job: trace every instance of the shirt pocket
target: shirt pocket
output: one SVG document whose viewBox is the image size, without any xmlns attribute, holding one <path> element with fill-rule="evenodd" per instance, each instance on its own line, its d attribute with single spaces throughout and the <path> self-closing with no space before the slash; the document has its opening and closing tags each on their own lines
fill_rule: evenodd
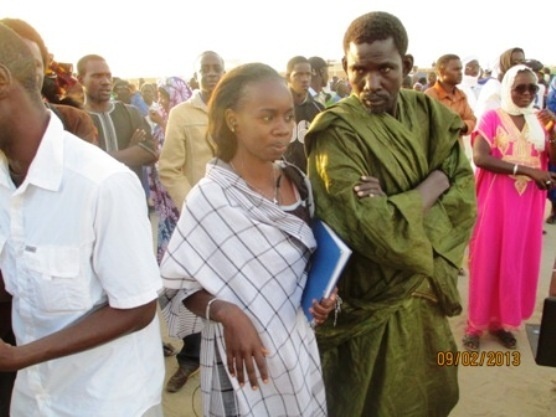
<svg viewBox="0 0 556 417">
<path fill-rule="evenodd" d="M 79 247 L 55 246 L 45 246 L 31 247 L 27 246 L 24 251 L 23 262 L 29 280 L 29 284 L 32 288 L 30 293 L 36 295 L 32 301 L 39 309 L 49 312 L 77 311 L 89 309 L 91 305 L 91 298 L 86 278 L 80 268 L 80 251 Z"/>
</svg>

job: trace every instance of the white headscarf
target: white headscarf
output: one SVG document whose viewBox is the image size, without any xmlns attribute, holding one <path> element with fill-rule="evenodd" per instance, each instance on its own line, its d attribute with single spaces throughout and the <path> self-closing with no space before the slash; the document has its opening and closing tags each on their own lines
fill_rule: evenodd
<svg viewBox="0 0 556 417">
<path fill-rule="evenodd" d="M 479 77 L 479 73 L 475 76 L 467 75 L 465 74 L 465 70 L 468 64 L 473 61 L 479 62 L 477 56 L 468 56 L 462 60 L 463 70 L 462 80 L 459 87 L 465 94 L 469 105 L 475 114 L 477 105 L 477 101 L 479 96 L 480 91 L 480 87 L 478 83 Z"/>
<path fill-rule="evenodd" d="M 513 101 L 511 97 L 511 91 L 516 77 L 519 72 L 527 71 L 533 75 L 535 79 L 535 84 L 538 81 L 536 75 L 532 72 L 530 68 L 524 65 L 515 65 L 508 70 L 504 76 L 501 85 L 501 108 L 507 113 L 511 115 L 523 115 L 529 131 L 526 139 L 539 151 L 545 150 L 545 142 L 546 138 L 544 130 L 536 115 L 536 111 L 534 108 L 534 101 L 533 99 L 528 107 L 518 107 Z"/>
<path fill-rule="evenodd" d="M 466 75 L 465 73 L 465 69 L 468 64 L 473 61 L 477 61 L 478 64 L 479 62 L 478 57 L 472 55 L 464 58 L 462 61 L 463 70 L 462 85 L 468 86 L 472 88 L 476 87 L 478 83 L 479 75 L 475 76 Z"/>
</svg>

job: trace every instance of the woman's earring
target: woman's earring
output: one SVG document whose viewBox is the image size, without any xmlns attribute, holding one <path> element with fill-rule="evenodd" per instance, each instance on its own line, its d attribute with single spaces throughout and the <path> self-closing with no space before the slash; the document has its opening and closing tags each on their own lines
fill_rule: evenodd
<svg viewBox="0 0 556 417">
<path fill-rule="evenodd" d="M 230 129 L 232 133 L 235 133 L 236 129 L 236 124 L 233 124 Z"/>
</svg>

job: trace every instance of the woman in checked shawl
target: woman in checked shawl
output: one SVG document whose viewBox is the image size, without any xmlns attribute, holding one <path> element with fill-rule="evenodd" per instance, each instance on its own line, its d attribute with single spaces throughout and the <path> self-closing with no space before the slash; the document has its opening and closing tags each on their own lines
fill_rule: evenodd
<svg viewBox="0 0 556 417">
<path fill-rule="evenodd" d="M 225 75 L 216 88 L 209 104 L 209 133 L 216 144 L 215 159 L 207 164 L 207 174 L 188 194 L 186 203 L 161 265 L 165 287 L 179 291 L 176 296 L 192 312 L 204 318 L 201 365 L 201 382 L 204 416 L 296 416 L 310 417 L 327 416 L 319 355 L 314 332 L 299 305 L 306 280 L 307 262 L 316 245 L 309 223 L 312 212 L 312 199 L 309 184 L 298 168 L 279 161 L 289 142 L 294 125 L 293 97 L 277 71 L 263 64 L 248 64 L 236 68 Z M 335 304 L 335 294 L 327 299 L 313 303 L 313 314 L 318 324 L 325 320 Z"/>
</svg>

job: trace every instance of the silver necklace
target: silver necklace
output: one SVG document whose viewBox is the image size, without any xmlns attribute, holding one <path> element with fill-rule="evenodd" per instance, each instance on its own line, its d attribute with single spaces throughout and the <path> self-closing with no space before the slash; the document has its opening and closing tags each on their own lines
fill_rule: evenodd
<svg viewBox="0 0 556 417">
<path fill-rule="evenodd" d="M 271 199 L 267 193 L 263 192 L 260 188 L 254 186 L 247 181 L 236 168 L 230 160 L 229 164 L 237 175 L 247 184 L 247 186 L 265 198 L 269 200 L 274 204 L 279 205 L 279 192 L 278 181 L 276 175 L 276 170 L 273 162 L 272 169 L 272 174 L 273 178 L 272 182 L 273 188 L 273 194 Z"/>
</svg>

